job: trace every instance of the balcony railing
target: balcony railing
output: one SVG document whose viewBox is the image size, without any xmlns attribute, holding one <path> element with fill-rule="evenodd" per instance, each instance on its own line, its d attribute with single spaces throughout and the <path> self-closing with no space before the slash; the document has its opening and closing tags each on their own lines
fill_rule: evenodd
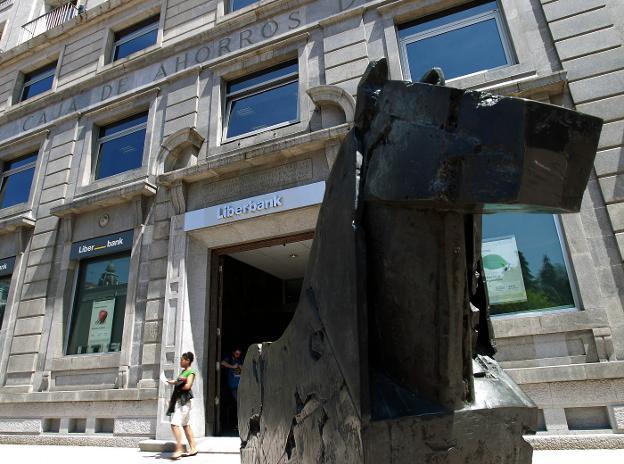
<svg viewBox="0 0 624 464">
<path fill-rule="evenodd" d="M 4 0 L 0 1 L 0 10 L 2 10 L 11 5 L 12 5 L 13 1 L 14 0 Z"/>
<path fill-rule="evenodd" d="M 67 3 L 37 18 L 22 26 L 22 37 L 20 43 L 22 43 L 36 36 L 41 34 L 66 22 L 78 15 L 79 9 L 72 3 Z"/>
</svg>

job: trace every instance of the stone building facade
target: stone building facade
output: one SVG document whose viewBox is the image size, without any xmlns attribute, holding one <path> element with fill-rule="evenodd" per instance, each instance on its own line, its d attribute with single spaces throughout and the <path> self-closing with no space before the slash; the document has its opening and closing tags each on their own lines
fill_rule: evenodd
<svg viewBox="0 0 624 464">
<path fill-rule="evenodd" d="M 442 64 L 449 85 L 523 97 L 565 106 L 602 117 L 605 122 L 595 166 L 579 215 L 497 215 L 484 219 L 484 249 L 505 261 L 506 277 L 494 258 L 488 284 L 499 351 L 497 358 L 540 408 L 540 439 L 621 445 L 624 428 L 624 187 L 624 3 L 618 0 L 503 0 L 484 2 L 451 0 L 80 0 L 76 2 L 8 0 L 0 4 L 0 439 L 122 444 L 171 436 L 166 409 L 171 388 L 158 381 L 162 371 L 171 377 L 183 352 L 194 351 L 199 374 L 194 389 L 193 425 L 199 436 L 225 433 L 226 388 L 219 362 L 232 347 L 260 334 L 258 314 L 245 313 L 232 323 L 226 301 L 253 307 L 253 298 L 239 299 L 246 292 L 265 300 L 268 284 L 254 285 L 253 262 L 281 277 L 281 303 L 284 309 L 298 276 L 280 256 L 298 259 L 311 239 L 331 164 L 354 116 L 356 84 L 371 59 L 388 58 L 392 79 L 417 79 L 427 66 Z M 272 320 L 285 324 L 287 310 Z"/>
</svg>

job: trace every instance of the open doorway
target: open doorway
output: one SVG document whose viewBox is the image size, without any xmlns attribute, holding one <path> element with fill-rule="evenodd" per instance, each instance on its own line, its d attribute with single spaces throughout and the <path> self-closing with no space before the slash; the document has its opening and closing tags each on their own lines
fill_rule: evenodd
<svg viewBox="0 0 624 464">
<path fill-rule="evenodd" d="M 213 430 L 215 435 L 237 436 L 236 403 L 233 388 L 236 371 L 219 365 L 225 359 L 232 366 L 233 350 L 240 349 L 244 355 L 250 344 L 277 340 L 291 321 L 297 306 L 312 242 L 312 234 L 306 234 L 223 250 L 215 251 L 218 277 L 213 282 L 214 307 L 216 331 L 211 331 L 215 341 L 213 361 L 215 404 Z"/>
</svg>

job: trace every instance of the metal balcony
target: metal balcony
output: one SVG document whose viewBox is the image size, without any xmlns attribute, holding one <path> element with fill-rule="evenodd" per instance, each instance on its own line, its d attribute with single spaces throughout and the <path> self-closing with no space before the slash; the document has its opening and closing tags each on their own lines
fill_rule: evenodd
<svg viewBox="0 0 624 464">
<path fill-rule="evenodd" d="M 80 11 L 72 2 L 70 2 L 52 10 L 45 14 L 27 23 L 22 26 L 22 35 L 20 43 L 26 42 L 32 38 L 58 26 L 68 21 L 78 15 Z"/>
</svg>

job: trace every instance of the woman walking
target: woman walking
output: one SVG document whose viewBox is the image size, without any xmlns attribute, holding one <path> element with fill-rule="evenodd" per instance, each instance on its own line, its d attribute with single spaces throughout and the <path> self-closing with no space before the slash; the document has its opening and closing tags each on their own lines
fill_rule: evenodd
<svg viewBox="0 0 624 464">
<path fill-rule="evenodd" d="M 174 385 L 174 389 L 170 401 L 167 415 L 171 416 L 171 428 L 176 441 L 176 448 L 170 459 L 177 460 L 184 456 L 194 456 L 198 453 L 190 424 L 191 402 L 193 395 L 191 389 L 196 376 L 196 370 L 190 366 L 195 358 L 192 352 L 187 352 L 182 354 L 180 361 L 180 367 L 183 369 L 177 379 L 167 381 L 169 384 Z M 182 434 L 180 428 L 183 428 L 190 447 L 187 453 L 183 453 L 182 442 Z"/>
</svg>

